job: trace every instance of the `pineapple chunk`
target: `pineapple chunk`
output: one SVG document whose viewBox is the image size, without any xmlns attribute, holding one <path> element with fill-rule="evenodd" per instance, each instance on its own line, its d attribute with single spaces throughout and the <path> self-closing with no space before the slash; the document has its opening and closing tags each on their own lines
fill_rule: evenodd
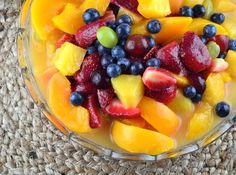
<svg viewBox="0 0 236 175">
<path fill-rule="evenodd" d="M 229 67 L 228 67 L 227 71 L 231 76 L 236 77 L 236 68 L 235 70 L 236 62 L 236 52 L 234 51 L 230 51 L 232 50 L 228 51 L 227 55 L 225 60 L 229 63 Z"/>
<path fill-rule="evenodd" d="M 137 107 L 144 94 L 144 87 L 141 76 L 125 75 L 121 75 L 121 76 L 114 78 L 112 78 L 111 82 L 116 94 L 121 101 L 124 106 L 128 108 L 130 108 Z"/>
<path fill-rule="evenodd" d="M 204 0 L 184 0 L 183 4 L 182 5 L 182 6 L 186 6 L 193 7 L 198 4 L 202 5 Z"/>
<path fill-rule="evenodd" d="M 79 47 L 68 42 L 65 42 L 60 49 L 58 49 L 55 55 L 54 60 L 54 64 L 57 69 L 65 76 L 71 76 L 80 69 L 80 67 L 86 54 L 86 50 Z"/>
<path fill-rule="evenodd" d="M 236 9 L 236 5 L 233 1 L 232 3 L 232 0 L 219 0 L 221 1 L 217 0 L 212 0 L 214 8 L 214 11 L 217 12 L 222 12 L 220 13 L 226 12 L 230 12 L 235 10 Z"/>
<path fill-rule="evenodd" d="M 138 0 L 139 3 L 138 8 L 138 12 L 146 18 L 153 18 L 164 17 L 170 14 L 171 14 L 171 10 L 169 0 Z"/>
</svg>

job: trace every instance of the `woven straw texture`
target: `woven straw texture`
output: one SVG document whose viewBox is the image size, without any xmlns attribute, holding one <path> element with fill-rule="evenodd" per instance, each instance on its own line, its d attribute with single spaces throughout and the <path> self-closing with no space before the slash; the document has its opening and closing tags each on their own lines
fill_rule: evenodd
<svg viewBox="0 0 236 175">
<path fill-rule="evenodd" d="M 76 174 L 103 175 L 107 174 L 120 175 L 131 175 L 135 174 L 144 175 L 152 175 L 163 174 L 167 175 L 184 174 L 205 174 L 216 174 L 236 174 L 236 128 L 232 128 L 231 131 L 226 134 L 208 147 L 191 154 L 186 155 L 172 160 L 165 160 L 157 163 L 113 160 L 107 157 L 102 157 L 87 149 L 83 148 L 76 144 L 70 143 L 66 137 L 61 135 L 49 122 L 47 127 L 41 120 L 42 115 L 37 107 L 32 101 L 24 86 L 17 60 L 16 46 L 15 42 L 17 31 L 17 21 L 20 9 L 20 0 L 0 0 L 0 174 L 12 174 L 16 175 L 29 174 L 37 174 L 41 175 L 48 174 L 56 175 L 69 174 L 73 175 Z"/>
</svg>

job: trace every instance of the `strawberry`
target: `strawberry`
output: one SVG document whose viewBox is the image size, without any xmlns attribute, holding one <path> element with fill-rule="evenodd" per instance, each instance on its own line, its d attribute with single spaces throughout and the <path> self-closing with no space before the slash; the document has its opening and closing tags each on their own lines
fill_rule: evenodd
<svg viewBox="0 0 236 175">
<path fill-rule="evenodd" d="M 176 85 L 177 81 L 169 72 L 163 69 L 159 68 L 152 67 L 148 67 L 145 71 L 142 78 L 144 84 L 151 90 L 162 90 L 170 87 Z"/>
<path fill-rule="evenodd" d="M 178 86 L 174 85 L 168 88 L 157 91 L 153 91 L 147 88 L 145 91 L 145 95 L 158 101 L 166 104 L 170 103 L 176 96 L 177 91 L 177 87 Z"/>
<path fill-rule="evenodd" d="M 205 70 L 210 67 L 211 63 L 211 57 L 209 52 L 206 46 L 205 45 L 197 35 L 193 32 L 186 32 L 183 37 L 180 49 L 180 55 L 185 66 L 190 70 L 197 73 Z"/>
<path fill-rule="evenodd" d="M 101 127 L 102 118 L 101 117 L 99 113 L 98 107 L 97 104 L 97 99 L 96 95 L 92 95 L 88 97 L 86 107 L 88 109 L 90 116 L 90 127 L 93 128 L 97 128 Z"/>
<path fill-rule="evenodd" d="M 223 59 L 213 59 L 212 62 L 211 69 L 210 67 L 210 72 L 218 73 L 221 72 L 225 71 L 229 66 L 228 62 L 227 62 Z"/>
<path fill-rule="evenodd" d="M 217 35 L 217 36 L 210 38 L 209 41 L 214 41 L 215 42 L 220 46 L 221 52 L 226 52 L 228 50 L 229 42 L 229 37 L 226 35 Z"/>
<path fill-rule="evenodd" d="M 110 21 L 115 21 L 116 19 L 116 18 L 112 10 L 107 10 L 102 18 L 103 20 L 107 22 Z"/>
<path fill-rule="evenodd" d="M 78 83 L 82 83 L 86 82 L 90 80 L 90 77 L 93 72 L 101 67 L 100 60 L 100 58 L 98 54 L 96 53 L 93 54 L 88 56 L 84 58 L 84 60 L 80 69 L 77 73 L 75 73 L 74 77 L 77 81 Z"/>
<path fill-rule="evenodd" d="M 147 60 L 152 58 L 155 57 L 155 56 L 157 52 L 159 47 L 157 46 L 155 46 L 151 49 L 150 50 L 146 55 L 144 58 L 144 60 Z"/>
<path fill-rule="evenodd" d="M 135 118 L 139 117 L 141 112 L 139 108 L 125 108 L 123 104 L 117 99 L 113 99 L 111 103 L 106 107 L 106 112 L 110 115 L 115 117 L 124 118 Z"/>
<path fill-rule="evenodd" d="M 76 32 L 75 37 L 76 40 L 79 46 L 83 48 L 86 48 L 93 44 L 93 43 L 96 39 L 96 33 L 99 28 L 106 25 L 106 21 L 104 19 L 100 19 L 100 20 L 93 22 L 82 27 Z"/>
<path fill-rule="evenodd" d="M 203 93 L 205 91 L 206 87 L 206 82 L 203 75 L 198 73 L 199 74 L 193 73 L 192 73 L 188 75 L 188 78 L 191 84 L 196 88 L 199 93 Z"/>
<path fill-rule="evenodd" d="M 111 0 L 111 3 L 123 8 L 125 8 L 137 14 L 139 14 L 138 10 L 137 12 L 138 4 L 139 4 L 137 0 Z"/>
<path fill-rule="evenodd" d="M 175 73 L 185 75 L 187 74 L 187 71 L 180 59 L 179 54 L 180 47 L 178 43 L 175 41 L 174 41 L 165 46 L 159 50 L 158 51 L 156 54 L 156 58 L 160 58 L 162 67 L 163 67 Z"/>
<path fill-rule="evenodd" d="M 76 44 L 75 36 L 73 35 L 67 34 L 66 34 L 62 35 L 62 36 L 56 43 L 56 47 L 57 49 L 61 47 L 65 42 L 69 42 L 73 44 Z"/>
<path fill-rule="evenodd" d="M 74 88 L 74 91 L 80 92 L 87 95 L 90 94 L 96 94 L 96 87 L 93 83 L 89 82 L 85 82 L 83 83 L 77 83 Z"/>
<path fill-rule="evenodd" d="M 104 111 L 105 109 L 111 102 L 115 95 L 114 90 L 111 88 L 108 89 L 104 89 L 106 90 L 100 89 L 98 89 L 97 92 L 98 99 L 100 106 Z"/>
</svg>

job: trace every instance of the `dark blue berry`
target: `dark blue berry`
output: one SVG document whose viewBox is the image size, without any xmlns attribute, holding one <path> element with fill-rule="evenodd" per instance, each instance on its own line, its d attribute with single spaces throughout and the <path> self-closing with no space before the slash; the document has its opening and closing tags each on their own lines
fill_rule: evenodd
<svg viewBox="0 0 236 175">
<path fill-rule="evenodd" d="M 116 32 L 119 38 L 123 39 L 127 38 L 130 34 L 131 32 L 131 28 L 129 24 L 123 23 L 117 26 L 119 27 L 116 28 Z"/>
<path fill-rule="evenodd" d="M 159 33 L 161 29 L 161 25 L 159 21 L 154 19 L 152 20 L 150 20 L 147 25 L 147 30 L 151 33 L 155 34 Z"/>
<path fill-rule="evenodd" d="M 115 21 L 109 21 L 106 23 L 107 27 L 109 27 L 114 30 L 116 30 L 117 25 Z"/>
<path fill-rule="evenodd" d="M 233 50 L 236 51 L 236 40 L 235 39 L 231 39 L 230 41 L 229 39 L 229 50 Z"/>
<path fill-rule="evenodd" d="M 121 68 L 122 72 L 124 72 L 128 71 L 131 64 L 130 60 L 126 58 L 121 58 L 123 59 L 119 59 L 117 63 Z"/>
<path fill-rule="evenodd" d="M 107 68 L 107 72 L 108 76 L 112 78 L 116 77 L 120 75 L 122 71 L 120 66 L 116 64 L 110 64 Z"/>
<path fill-rule="evenodd" d="M 225 59 L 226 55 L 225 53 L 221 52 L 218 57 L 218 58 Z"/>
<path fill-rule="evenodd" d="M 130 69 L 130 73 L 133 75 L 138 75 L 143 73 L 144 69 L 144 67 L 142 63 L 138 62 L 134 62 L 131 66 Z"/>
<path fill-rule="evenodd" d="M 124 48 L 118 45 L 119 46 L 114 47 L 111 51 L 112 57 L 115 58 L 119 59 L 120 58 L 125 58 L 126 54 Z"/>
<path fill-rule="evenodd" d="M 199 36 L 199 37 L 204 44 L 207 44 L 207 38 L 204 36 L 203 35 Z"/>
<path fill-rule="evenodd" d="M 222 24 L 224 22 L 225 18 L 224 14 L 222 13 L 214 13 L 211 17 L 211 21 L 212 21 L 218 24 Z"/>
<path fill-rule="evenodd" d="M 210 24 L 209 24 L 205 26 L 203 30 L 203 35 L 208 38 L 214 37 L 216 35 L 217 31 L 216 27 L 214 25 Z"/>
<path fill-rule="evenodd" d="M 153 48 L 156 44 L 156 43 L 155 39 L 151 36 L 147 36 L 146 38 L 148 42 L 150 48 Z"/>
<path fill-rule="evenodd" d="M 94 45 L 94 47 L 98 48 L 100 44 L 101 43 L 97 40 L 96 40 L 93 45 Z"/>
<path fill-rule="evenodd" d="M 91 76 L 91 81 L 94 85 L 99 86 L 101 82 L 103 77 L 102 76 L 100 72 L 98 71 L 96 71 L 92 73 Z"/>
<path fill-rule="evenodd" d="M 185 87 L 183 92 L 185 93 L 183 93 L 185 97 L 190 98 L 192 98 L 196 96 L 197 92 L 195 87 L 191 86 L 187 86 L 186 89 Z"/>
<path fill-rule="evenodd" d="M 118 25 L 123 23 L 127 23 L 127 24 L 131 25 L 132 21 L 131 17 L 127 15 L 123 15 L 121 16 L 117 19 L 117 23 Z"/>
<path fill-rule="evenodd" d="M 217 104 L 215 108 L 215 111 L 218 116 L 222 118 L 224 118 L 228 116 L 230 112 L 230 105 L 224 102 L 221 102 Z"/>
<path fill-rule="evenodd" d="M 101 64 L 104 69 L 106 69 L 108 65 L 109 65 L 115 62 L 115 60 L 112 56 L 108 55 L 103 55 L 101 59 Z"/>
<path fill-rule="evenodd" d="M 99 43 L 98 50 L 99 55 L 110 55 L 111 53 L 111 49 L 107 48 L 100 44 Z"/>
<path fill-rule="evenodd" d="M 156 58 L 153 58 L 149 59 L 146 63 L 146 67 L 153 67 L 160 68 L 161 63 L 160 59 Z"/>
<path fill-rule="evenodd" d="M 191 99 L 193 103 L 199 103 L 202 99 L 202 95 L 198 93 Z"/>
<path fill-rule="evenodd" d="M 193 7 L 193 16 L 197 18 L 200 17 L 204 17 L 206 13 L 206 10 L 204 6 L 202 5 L 198 5 L 200 4 L 196 5 Z"/>
<path fill-rule="evenodd" d="M 184 7 L 180 8 L 180 14 L 181 16 L 192 17 L 193 15 L 193 9 L 191 7 L 187 6 L 182 6 Z"/>
<path fill-rule="evenodd" d="M 74 93 L 73 91 L 70 97 L 70 100 L 71 104 L 75 106 L 79 106 L 83 103 L 84 99 L 82 94 L 78 92 L 75 91 Z"/>
<path fill-rule="evenodd" d="M 110 83 L 110 79 L 106 74 L 105 72 L 101 70 L 96 70 L 98 71 L 94 71 L 91 75 L 91 82 L 95 85 L 96 85 L 97 88 L 106 88 L 108 87 Z"/>
<path fill-rule="evenodd" d="M 127 41 L 128 40 L 123 39 L 119 41 L 119 45 L 123 47 L 124 49 Z"/>
<path fill-rule="evenodd" d="M 99 19 L 100 18 L 100 14 L 99 14 L 98 10 L 91 8 L 89 9 L 88 9 L 84 12 L 83 17 L 85 23 L 87 24 L 95 21 Z"/>
<path fill-rule="evenodd" d="M 96 47 L 94 46 L 90 46 L 92 47 L 88 47 L 87 50 L 87 54 L 91 55 L 92 54 L 96 52 Z"/>
</svg>

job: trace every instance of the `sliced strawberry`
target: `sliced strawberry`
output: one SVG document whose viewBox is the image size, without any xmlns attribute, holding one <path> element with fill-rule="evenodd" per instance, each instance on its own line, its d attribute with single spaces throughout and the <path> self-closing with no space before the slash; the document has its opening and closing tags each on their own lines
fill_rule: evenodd
<svg viewBox="0 0 236 175">
<path fill-rule="evenodd" d="M 221 52 L 226 52 L 228 50 L 229 42 L 229 37 L 226 35 L 217 35 L 217 36 L 210 38 L 209 41 L 214 41 L 215 42 L 220 46 Z"/>
<path fill-rule="evenodd" d="M 96 89 L 96 87 L 93 83 L 89 82 L 85 82 L 83 83 L 77 83 L 74 88 L 74 91 L 80 92 L 86 95 L 92 94 L 96 94 L 97 87 Z"/>
<path fill-rule="evenodd" d="M 90 55 L 85 58 L 84 59 L 84 60 L 80 69 L 74 76 L 74 77 L 77 81 L 78 83 L 82 83 L 86 82 L 90 80 L 90 77 L 93 72 L 101 67 L 100 60 L 100 58 L 98 54 L 96 53 L 91 55 Z"/>
<path fill-rule="evenodd" d="M 107 22 L 110 21 L 115 21 L 116 19 L 116 18 L 112 10 L 107 10 L 102 18 L 103 20 Z"/>
<path fill-rule="evenodd" d="M 99 28 L 106 25 L 106 21 L 104 19 L 100 19 L 100 20 L 93 22 L 82 27 L 76 32 L 75 37 L 76 40 L 79 46 L 85 48 L 89 47 L 96 39 L 96 33 Z"/>
<path fill-rule="evenodd" d="M 107 89 L 104 90 L 102 89 L 98 89 L 97 92 L 98 99 L 100 106 L 104 111 L 106 107 L 110 104 L 112 100 L 115 96 L 114 90 L 111 88 Z"/>
<path fill-rule="evenodd" d="M 185 75 L 187 74 L 187 71 L 180 59 L 179 54 L 180 47 L 178 43 L 175 41 L 173 42 L 172 42 L 160 49 L 158 51 L 156 54 L 156 58 L 160 58 L 162 67 L 167 69 L 175 73 Z"/>
<path fill-rule="evenodd" d="M 73 35 L 67 34 L 66 34 L 62 35 L 62 36 L 56 43 L 56 48 L 60 48 L 65 42 L 69 42 L 73 44 L 76 44 L 75 36 Z"/>
<path fill-rule="evenodd" d="M 113 99 L 111 103 L 106 107 L 106 112 L 110 115 L 115 117 L 124 118 L 135 118 L 139 117 L 141 112 L 139 108 L 125 108 L 121 102 L 117 99 Z"/>
<path fill-rule="evenodd" d="M 147 88 L 145 91 L 145 95 L 158 101 L 166 104 L 170 103 L 176 96 L 177 90 L 177 86 L 175 85 L 173 86 L 172 86 L 168 88 L 158 91 L 153 91 Z"/>
<path fill-rule="evenodd" d="M 205 91 L 206 87 L 206 82 L 204 78 L 203 79 L 204 75 L 199 73 L 198 74 L 194 73 L 192 73 L 188 75 L 188 78 L 191 84 L 196 88 L 199 93 L 203 93 Z"/>
<path fill-rule="evenodd" d="M 127 9 L 135 13 L 139 14 L 138 10 L 137 12 L 138 4 L 139 4 L 137 0 L 111 0 L 111 4 L 112 3 L 120 7 L 126 8 Z"/>
<path fill-rule="evenodd" d="M 228 62 L 227 62 L 223 59 L 213 59 L 212 62 L 211 69 L 210 67 L 210 72 L 218 73 L 221 72 L 225 71 L 229 66 Z"/>
<path fill-rule="evenodd" d="M 154 46 L 146 55 L 144 58 L 144 60 L 148 60 L 149 59 L 154 58 L 157 52 L 159 47 L 158 46 Z"/>
<path fill-rule="evenodd" d="M 201 40 L 195 33 L 191 32 L 188 32 L 184 34 L 181 45 L 180 53 L 182 60 L 182 61 L 186 67 L 190 70 L 194 72 L 200 72 L 205 70 L 210 67 L 211 63 L 211 57 L 207 48 L 203 42 Z"/>
<path fill-rule="evenodd" d="M 142 79 L 145 85 L 151 90 L 160 90 L 168 88 L 172 86 L 176 85 L 176 79 L 167 71 L 163 69 L 159 68 L 152 67 L 148 67 L 145 71 L 143 75 Z"/>
<path fill-rule="evenodd" d="M 93 128 L 97 128 L 101 127 L 101 125 L 102 119 L 99 113 L 97 102 L 97 98 L 96 95 L 93 95 L 89 96 L 87 101 L 86 108 L 88 109 L 90 116 L 90 127 Z"/>
</svg>

